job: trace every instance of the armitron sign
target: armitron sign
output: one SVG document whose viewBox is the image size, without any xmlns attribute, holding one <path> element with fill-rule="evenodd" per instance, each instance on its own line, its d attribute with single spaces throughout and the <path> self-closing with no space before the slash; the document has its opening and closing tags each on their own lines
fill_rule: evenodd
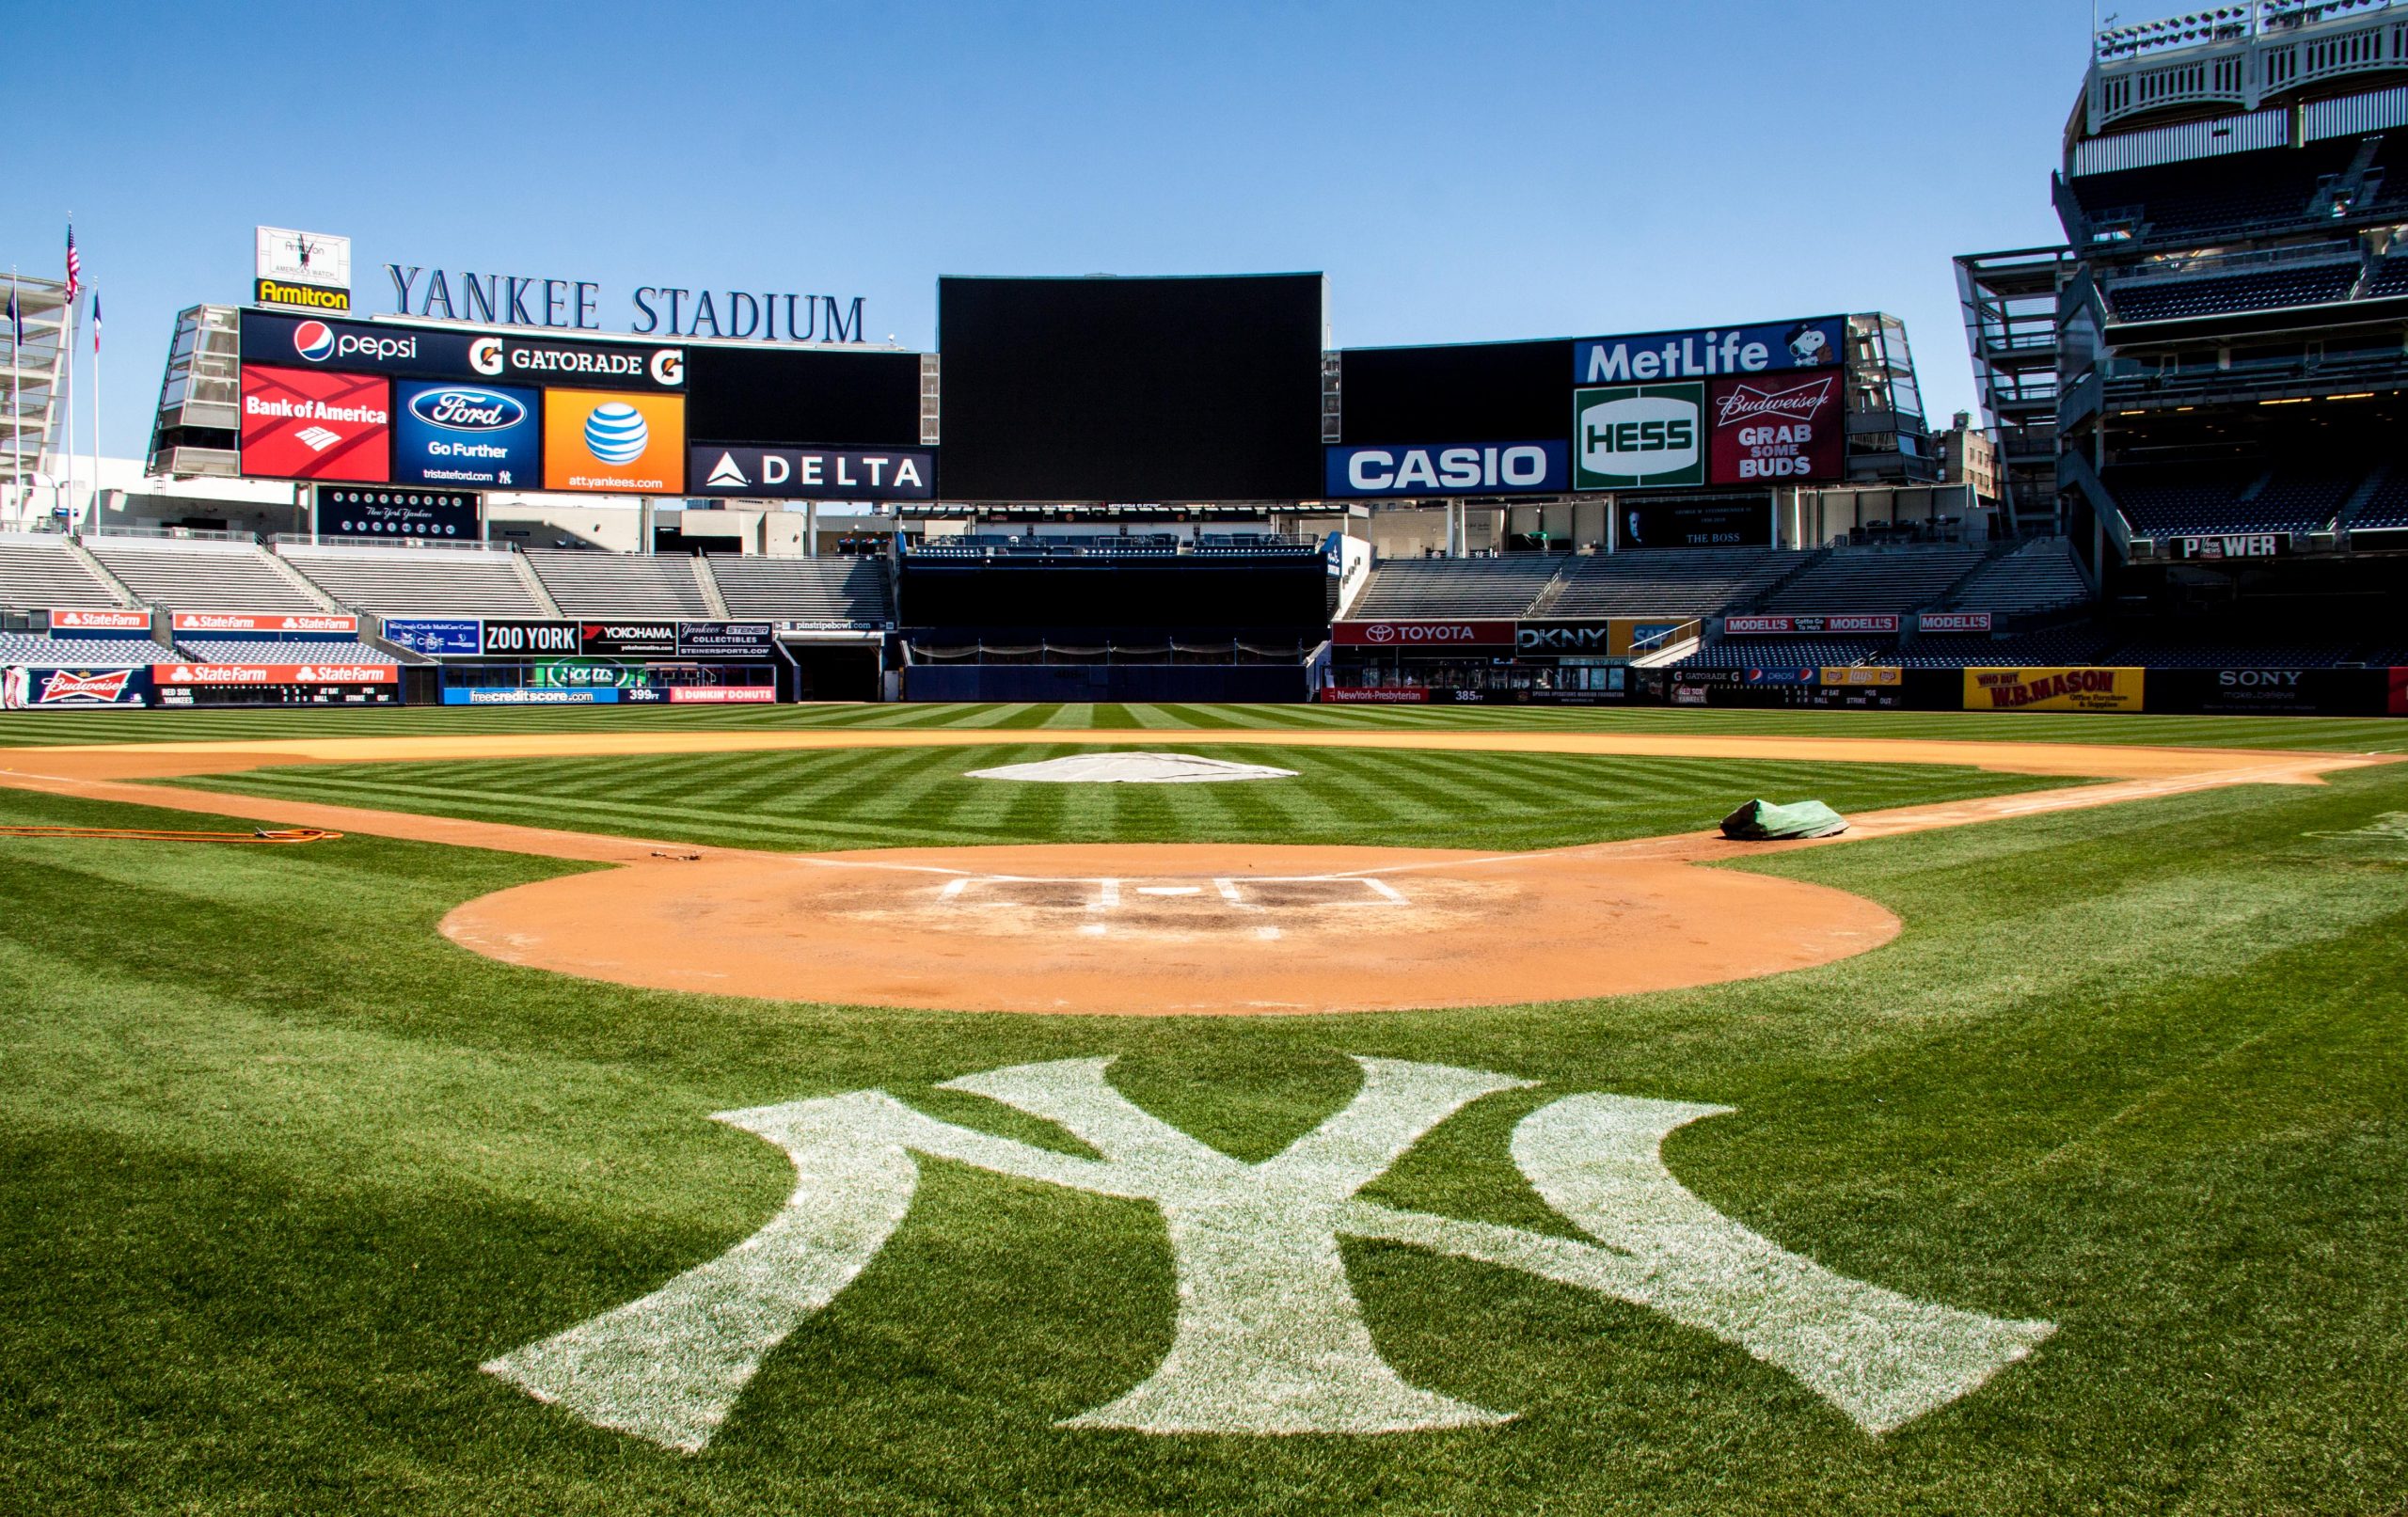
<svg viewBox="0 0 2408 1517">
<path fill-rule="evenodd" d="M 1340 622 L 1333 625 L 1333 641 L 1336 645 L 1424 650 L 1480 647 L 1511 647 L 1514 643 L 1516 624 L 1511 621 L 1477 620 Z"/>
</svg>

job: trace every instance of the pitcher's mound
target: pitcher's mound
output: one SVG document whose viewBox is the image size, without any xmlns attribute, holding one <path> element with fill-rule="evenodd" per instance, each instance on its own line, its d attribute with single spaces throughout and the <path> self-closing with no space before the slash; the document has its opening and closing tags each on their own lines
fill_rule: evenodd
<svg viewBox="0 0 2408 1517">
<path fill-rule="evenodd" d="M 518 886 L 460 906 L 442 925 L 455 942 L 510 963 L 659 988 L 828 1003 L 973 1010 L 1152 1015 L 1339 1012 L 1522 1003 L 1672 988 L 1800 970 L 1882 945 L 1900 923 L 1877 904 L 1824 886 L 1645 856 L 1643 845 L 1497 857 L 1441 851 L 1222 845 L 1108 845 L 884 851 L 804 857 L 715 852 L 693 863 L 645 863 Z"/>
<path fill-rule="evenodd" d="M 1049 782 L 1178 783 L 1262 780 L 1295 776 L 1295 770 L 1185 754 L 1160 752 L 1110 752 L 1073 755 L 1049 760 L 968 771 L 968 777 L 993 780 Z"/>
</svg>

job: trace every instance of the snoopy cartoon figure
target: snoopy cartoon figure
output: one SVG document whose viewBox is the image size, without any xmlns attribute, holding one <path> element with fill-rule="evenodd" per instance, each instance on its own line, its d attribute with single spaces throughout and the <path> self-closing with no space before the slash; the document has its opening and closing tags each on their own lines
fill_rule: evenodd
<svg viewBox="0 0 2408 1517">
<path fill-rule="evenodd" d="M 1797 367 L 1815 367 L 1830 362 L 1834 356 L 1825 333 L 1818 324 L 1800 323 L 1788 333 L 1787 343 Z"/>
</svg>

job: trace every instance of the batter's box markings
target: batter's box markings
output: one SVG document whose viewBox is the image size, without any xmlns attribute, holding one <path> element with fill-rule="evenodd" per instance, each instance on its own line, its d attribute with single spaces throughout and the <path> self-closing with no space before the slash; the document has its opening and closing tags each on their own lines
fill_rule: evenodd
<svg viewBox="0 0 2408 1517">
<path fill-rule="evenodd" d="M 1134 907 L 1159 909 L 1188 904 L 1243 911 L 1405 907 L 1411 902 L 1390 882 L 1371 877 L 1216 877 L 1208 881 L 1108 877 L 1080 879 L 998 876 L 960 876 L 937 890 L 939 905 L 963 909 L 1018 908 L 1105 913 Z"/>
</svg>

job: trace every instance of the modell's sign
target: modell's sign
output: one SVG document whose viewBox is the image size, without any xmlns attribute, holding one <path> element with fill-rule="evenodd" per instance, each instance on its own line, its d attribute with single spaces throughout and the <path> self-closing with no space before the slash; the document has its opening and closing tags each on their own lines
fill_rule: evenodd
<svg viewBox="0 0 2408 1517">
<path fill-rule="evenodd" d="M 151 613 L 143 609 L 82 609 L 54 608 L 48 612 L 48 624 L 52 630 L 122 631 L 149 631 Z"/>
<path fill-rule="evenodd" d="M 176 633 L 230 632 L 281 634 L 332 634 L 357 635 L 358 617 L 347 614 L 224 611 L 180 611 L 172 614 L 171 628 Z"/>
<path fill-rule="evenodd" d="M 1725 620 L 1724 635 L 1774 635 L 1895 634 L 1900 628 L 1900 618 L 1893 614 L 1869 614 L 1861 615 L 1772 615 L 1730 617 Z"/>
<path fill-rule="evenodd" d="M 1512 621 L 1468 620 L 1339 622 L 1333 626 L 1333 642 L 1340 646 L 1429 650 L 1481 647 L 1511 647 L 1514 641 L 1516 624 Z"/>
<path fill-rule="evenodd" d="M 399 672 L 393 665 L 345 663 L 306 664 L 225 664 L 193 663 L 153 665 L 151 672 L 155 682 L 166 687 L 397 684 Z"/>
<path fill-rule="evenodd" d="M 1940 612 L 1920 614 L 1917 619 L 1917 630 L 1923 633 L 1988 633 L 1994 630 L 1994 615 L 1988 612 Z"/>
</svg>

